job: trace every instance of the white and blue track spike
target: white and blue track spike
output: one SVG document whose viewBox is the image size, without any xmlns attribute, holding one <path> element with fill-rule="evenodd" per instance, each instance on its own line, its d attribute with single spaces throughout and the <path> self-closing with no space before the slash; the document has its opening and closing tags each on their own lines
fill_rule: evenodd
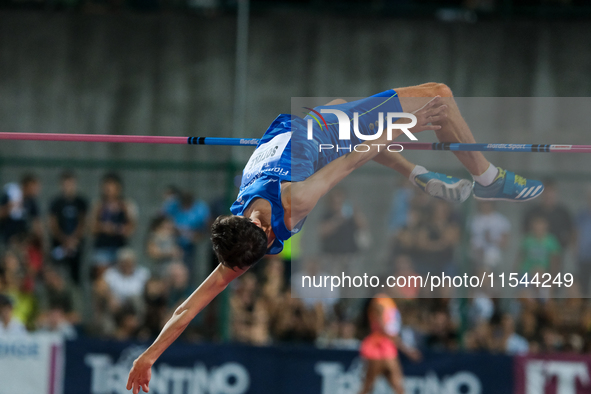
<svg viewBox="0 0 591 394">
<path fill-rule="evenodd" d="M 474 183 L 473 192 L 475 198 L 479 200 L 498 201 L 507 201 L 522 202 L 531 200 L 541 195 L 544 190 L 542 182 L 535 180 L 527 179 L 512 172 L 497 167 L 498 173 L 493 182 L 487 186 L 483 186 L 476 182 Z"/>
<path fill-rule="evenodd" d="M 470 195 L 472 190 L 472 182 L 465 179 L 461 179 L 443 174 L 432 172 L 428 172 L 415 176 L 414 182 L 418 187 L 431 196 L 447 201 L 447 202 L 458 203 L 464 202 Z"/>
</svg>

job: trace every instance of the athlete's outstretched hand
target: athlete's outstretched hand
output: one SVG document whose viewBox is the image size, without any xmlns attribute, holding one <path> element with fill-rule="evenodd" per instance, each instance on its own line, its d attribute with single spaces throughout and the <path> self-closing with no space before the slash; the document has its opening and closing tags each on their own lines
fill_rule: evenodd
<svg viewBox="0 0 591 394">
<path fill-rule="evenodd" d="M 409 129 L 412 133 L 416 133 L 427 130 L 437 130 L 441 129 L 441 125 L 437 124 L 447 117 L 447 105 L 443 104 L 443 100 L 440 96 L 436 96 L 421 108 L 413 112 L 417 119 L 417 124 L 413 127 Z"/>
<path fill-rule="evenodd" d="M 413 348 L 411 348 L 407 351 L 407 355 L 413 362 L 417 362 L 421 361 L 422 357 L 422 353 L 417 349 Z"/>
<path fill-rule="evenodd" d="M 127 390 L 133 390 L 133 394 L 138 394 L 140 391 L 140 387 L 145 393 L 149 393 L 149 382 L 151 378 L 151 364 L 146 362 L 142 360 L 142 355 L 134 361 L 133 366 L 129 374 L 128 381 L 126 386 Z"/>
</svg>

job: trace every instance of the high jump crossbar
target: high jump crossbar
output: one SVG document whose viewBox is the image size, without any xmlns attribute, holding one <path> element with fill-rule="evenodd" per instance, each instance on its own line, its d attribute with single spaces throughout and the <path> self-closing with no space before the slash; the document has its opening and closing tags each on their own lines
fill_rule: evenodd
<svg viewBox="0 0 591 394">
<path fill-rule="evenodd" d="M 260 140 L 255 138 L 234 138 L 200 137 L 152 136 L 126 135 L 77 134 L 55 133 L 30 133 L 0 132 L 0 140 L 56 141 L 67 142 L 92 142 L 125 143 L 167 144 L 190 145 L 231 146 L 256 146 Z M 591 153 L 591 145 L 542 144 L 496 144 L 490 143 L 433 143 L 411 142 L 393 142 L 391 146 L 400 147 L 405 150 L 467 151 L 521 152 L 550 152 Z"/>
</svg>

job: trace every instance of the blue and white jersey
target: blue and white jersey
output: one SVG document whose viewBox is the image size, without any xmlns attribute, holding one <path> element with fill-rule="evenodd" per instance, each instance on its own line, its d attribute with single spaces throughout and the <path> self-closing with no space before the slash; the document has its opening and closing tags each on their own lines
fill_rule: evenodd
<svg viewBox="0 0 591 394">
<path fill-rule="evenodd" d="M 307 132 L 302 119 L 285 114 L 281 114 L 274 121 L 268 129 L 250 158 L 243 171 L 239 195 L 231 208 L 231 212 L 236 215 L 241 215 L 255 198 L 263 198 L 271 204 L 272 210 L 271 225 L 276 238 L 268 253 L 277 255 L 283 248 L 283 242 L 299 231 L 304 221 L 290 231 L 285 224 L 285 213 L 281 200 L 281 182 L 285 181 L 289 182 L 303 180 L 313 173 L 313 169 L 309 168 L 305 175 L 296 170 L 299 174 L 294 178 L 292 174 L 292 167 L 298 168 L 297 164 L 292 165 L 292 132 L 301 133 Z M 309 167 L 309 161 L 305 159 L 305 167 Z"/>
<path fill-rule="evenodd" d="M 354 135 L 350 140 L 339 140 L 338 119 L 334 114 L 324 114 L 325 128 L 314 123 L 313 139 L 307 140 L 307 117 L 303 119 L 293 115 L 281 114 L 271 124 L 260 141 L 245 167 L 243 171 L 240 189 L 237 199 L 230 209 L 233 214 L 242 215 L 251 202 L 256 198 L 263 198 L 271 204 L 272 210 L 271 225 L 276 238 L 269 250 L 268 254 L 278 254 L 283 248 L 283 242 L 299 231 L 305 220 L 300 221 L 291 231 L 285 224 L 285 213 L 281 200 L 281 182 L 301 182 L 332 161 L 351 151 L 341 148 L 364 142 Z M 395 90 L 389 90 L 367 98 L 343 104 L 315 107 L 319 111 L 325 108 L 339 109 L 344 112 L 352 119 L 355 112 L 359 113 L 359 128 L 366 134 L 375 134 L 373 126 L 380 112 L 403 112 Z M 319 144 L 338 145 L 341 149 L 319 153 Z"/>
</svg>

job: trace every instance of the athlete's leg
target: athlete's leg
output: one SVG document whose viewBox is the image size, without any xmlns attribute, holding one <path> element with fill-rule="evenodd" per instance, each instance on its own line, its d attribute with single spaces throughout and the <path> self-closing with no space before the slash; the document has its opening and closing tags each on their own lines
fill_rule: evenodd
<svg viewBox="0 0 591 394">
<path fill-rule="evenodd" d="M 544 186 L 540 181 L 527 179 L 512 172 L 496 167 L 489 162 L 481 152 L 453 151 L 456 156 L 472 175 L 475 181 L 473 191 L 475 198 L 485 200 L 526 201 L 537 197 L 544 191 Z M 434 131 L 441 142 L 476 143 L 470 129 L 461 115 L 450 88 L 443 84 L 430 83 L 418 86 L 396 89 L 403 109 L 408 112 L 413 112 L 417 106 L 424 102 L 425 98 L 430 98 L 439 96 L 446 107 L 446 116 L 433 120 L 432 124 L 441 127 Z"/>
<path fill-rule="evenodd" d="M 362 388 L 359 394 L 367 394 L 371 393 L 374 384 L 377 378 L 383 373 L 384 369 L 384 365 L 382 360 L 366 360 L 366 372 Z"/>
<path fill-rule="evenodd" d="M 425 104 L 425 99 L 429 100 L 434 97 L 438 96 L 442 97 L 444 103 L 447 107 L 447 116 L 433 124 L 440 125 L 441 129 L 435 131 L 438 139 L 442 142 L 474 143 L 476 142 L 467 124 L 461 115 L 450 88 L 443 84 L 431 83 L 421 85 L 394 89 L 398 94 L 402 107 L 406 113 L 415 111 L 417 107 Z M 460 152 L 454 151 L 454 153 L 471 174 L 477 176 L 482 174 L 489 168 L 490 164 L 481 152 Z"/>
<path fill-rule="evenodd" d="M 386 370 L 385 374 L 388 381 L 392 388 L 395 390 L 396 394 L 403 394 L 405 393 L 404 389 L 402 369 L 398 358 L 394 358 L 396 359 L 385 360 L 385 366 Z"/>
</svg>

